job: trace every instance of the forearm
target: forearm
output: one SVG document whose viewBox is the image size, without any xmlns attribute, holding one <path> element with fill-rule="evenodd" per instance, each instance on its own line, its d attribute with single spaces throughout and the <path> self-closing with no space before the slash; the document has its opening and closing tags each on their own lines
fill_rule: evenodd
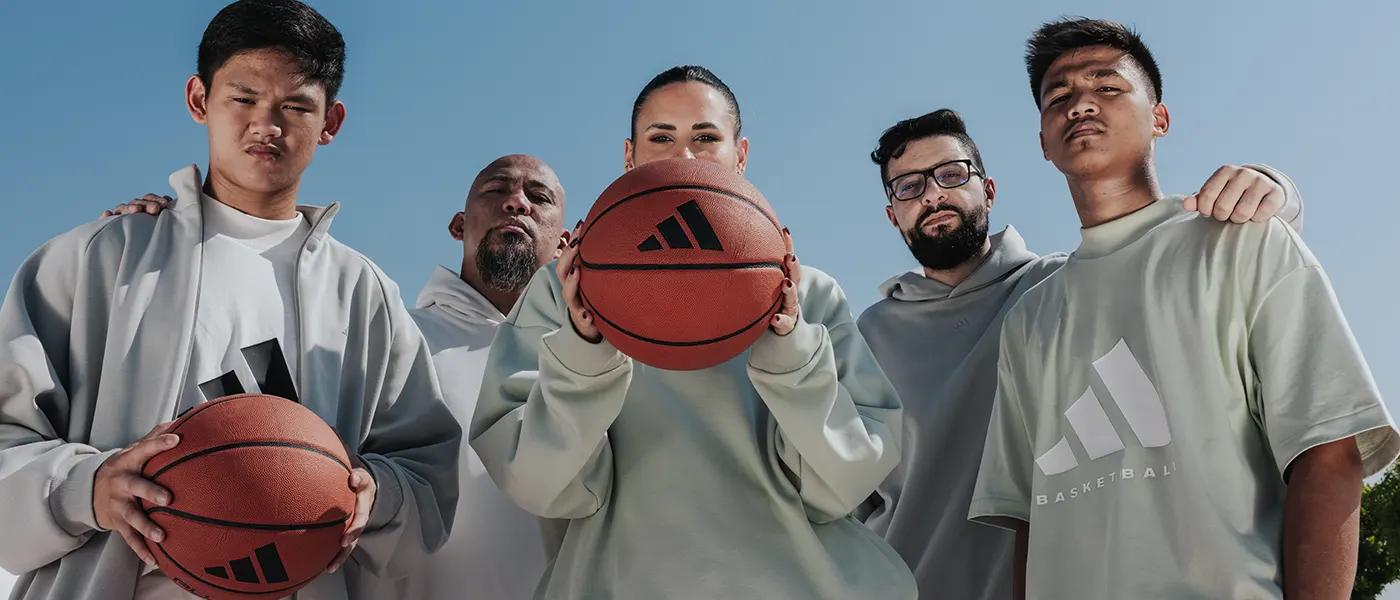
<svg viewBox="0 0 1400 600">
<path fill-rule="evenodd" d="M 1291 468 L 1285 505 L 1283 578 L 1286 598 L 1314 600 L 1345 600 L 1350 597 L 1354 581 L 1358 548 L 1362 471 L 1360 455 L 1355 442 L 1349 438 L 1311 449 L 1295 460 Z"/>
<path fill-rule="evenodd" d="M 801 322 L 787 337 L 769 334 L 754 347 L 748 370 L 749 377 L 777 423 L 776 439 L 778 454 L 799 477 L 803 497 L 816 520 L 825 521 L 845 516 L 858 508 L 896 466 L 900 457 L 896 432 L 902 415 L 894 390 L 872 361 L 844 359 L 844 369 L 837 363 L 838 354 L 825 326 Z M 846 347 L 846 355 L 858 354 Z"/>
</svg>

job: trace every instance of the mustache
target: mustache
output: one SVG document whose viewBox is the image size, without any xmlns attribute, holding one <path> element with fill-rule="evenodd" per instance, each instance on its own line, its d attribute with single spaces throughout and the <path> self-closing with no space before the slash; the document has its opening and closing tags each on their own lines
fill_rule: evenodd
<svg viewBox="0 0 1400 600">
<path fill-rule="evenodd" d="M 947 211 L 957 214 L 962 222 L 967 222 L 968 216 L 964 210 L 959 207 L 949 203 L 942 203 L 937 205 L 926 208 L 921 213 L 915 224 L 916 229 L 921 230 L 927 220 L 934 217 L 937 213 Z"/>
<path fill-rule="evenodd" d="M 524 231 L 526 235 L 532 239 L 536 238 L 536 232 L 532 223 L 523 219 L 509 218 L 491 227 L 486 234 L 489 235 L 509 226 L 513 226 L 518 227 Z"/>
</svg>

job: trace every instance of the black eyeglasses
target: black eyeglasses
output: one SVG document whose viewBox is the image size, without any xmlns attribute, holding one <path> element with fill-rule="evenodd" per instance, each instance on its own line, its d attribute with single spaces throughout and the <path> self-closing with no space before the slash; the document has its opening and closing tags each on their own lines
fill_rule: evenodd
<svg viewBox="0 0 1400 600">
<path fill-rule="evenodd" d="M 940 164 L 926 170 L 908 173 L 887 182 L 888 194 L 894 199 L 902 201 L 913 200 L 922 197 L 926 189 L 927 181 L 931 180 L 942 189 L 954 189 L 967 183 L 972 176 L 985 177 L 973 167 L 973 161 L 969 159 L 959 159 Z"/>
</svg>

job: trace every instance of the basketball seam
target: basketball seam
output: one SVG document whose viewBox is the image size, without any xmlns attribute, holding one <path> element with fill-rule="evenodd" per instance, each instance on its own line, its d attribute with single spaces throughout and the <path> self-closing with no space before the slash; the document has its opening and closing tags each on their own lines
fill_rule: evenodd
<svg viewBox="0 0 1400 600">
<path fill-rule="evenodd" d="M 580 288 L 579 293 L 581 300 L 587 304 L 593 314 L 623 334 L 638 340 L 658 345 L 674 347 L 684 347 L 701 346 L 719 342 L 736 337 L 748 331 L 768 317 L 782 300 L 781 294 L 763 315 L 746 326 L 729 334 L 707 340 L 691 342 L 681 342 L 657 340 L 638 335 L 618 325 L 605 317 L 587 298 Z"/>
<path fill-rule="evenodd" d="M 654 193 L 677 190 L 698 190 L 714 192 L 740 201 L 755 209 L 781 233 L 781 227 L 779 223 L 756 203 L 738 194 L 715 187 L 691 184 L 681 184 L 656 187 L 632 194 L 621 199 L 606 208 L 588 223 L 588 227 L 579 235 L 580 243 L 579 255 L 581 260 L 583 251 L 582 242 L 595 224 L 605 215 L 624 203 L 645 195 Z"/>
<path fill-rule="evenodd" d="M 344 523 L 349 519 L 349 515 L 335 520 L 320 523 L 281 525 L 237 522 L 206 517 L 166 507 L 157 506 L 147 510 L 148 514 L 163 513 L 187 520 L 223 527 L 267 531 L 288 531 L 322 529 L 336 526 Z"/>
<path fill-rule="evenodd" d="M 293 448 L 309 451 L 330 458 L 349 473 L 351 469 L 336 456 L 322 449 L 307 445 L 294 442 L 266 441 L 259 441 L 255 442 L 239 442 L 208 448 L 177 459 L 159 470 L 148 478 L 154 481 L 166 472 L 183 463 L 204 456 L 226 450 L 250 447 L 270 447 Z"/>
<path fill-rule="evenodd" d="M 257 595 L 280 594 L 300 587 L 320 576 L 319 570 L 315 575 L 290 586 L 263 592 L 249 592 L 227 588 L 205 580 L 185 567 L 165 550 L 163 544 L 157 543 L 156 546 L 176 567 L 188 574 L 197 581 L 215 588 L 229 592 L 246 595 Z"/>
<path fill-rule="evenodd" d="M 756 269 L 782 269 L 782 264 L 778 262 L 768 261 L 738 262 L 732 263 L 682 263 L 660 264 L 632 264 L 590 263 L 580 258 L 581 265 L 587 268 L 597 270 L 630 271 L 673 270 L 733 270 Z"/>
</svg>

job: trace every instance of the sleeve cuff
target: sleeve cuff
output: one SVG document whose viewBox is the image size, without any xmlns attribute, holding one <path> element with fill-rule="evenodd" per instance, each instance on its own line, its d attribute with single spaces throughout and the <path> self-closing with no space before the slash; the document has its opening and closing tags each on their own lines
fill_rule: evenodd
<svg viewBox="0 0 1400 600">
<path fill-rule="evenodd" d="M 375 480 L 377 490 L 374 502 L 370 512 L 370 518 L 366 526 L 366 530 L 374 530 L 382 528 L 388 525 L 399 511 L 403 503 L 403 489 L 396 470 L 384 463 L 388 459 L 378 456 L 365 456 L 361 457 L 369 467 Z"/>
<path fill-rule="evenodd" d="M 808 365 L 819 351 L 827 338 L 825 326 L 800 320 L 793 331 L 782 337 L 768 329 L 753 346 L 749 361 L 750 366 L 760 371 L 777 374 L 790 373 Z"/>
<path fill-rule="evenodd" d="M 96 454 L 81 454 L 70 457 L 64 466 L 68 468 L 66 475 L 49 496 L 50 510 L 58 526 L 70 535 L 79 536 L 92 531 L 105 531 L 97 525 L 93 500 L 95 473 L 104 462 L 119 450 L 112 450 Z"/>
<path fill-rule="evenodd" d="M 561 365 L 570 371 L 588 377 L 597 376 L 622 366 L 628 358 L 618 351 L 610 342 L 604 339 L 595 344 L 583 339 L 575 330 L 572 323 L 566 323 L 555 331 L 542 336 L 542 343 Z"/>
<path fill-rule="evenodd" d="M 1001 498 L 975 498 L 970 505 L 968 519 L 973 522 L 1008 530 L 1015 531 L 1018 525 L 1030 524 L 1029 516 L 1027 508 L 1024 504 Z"/>
</svg>

